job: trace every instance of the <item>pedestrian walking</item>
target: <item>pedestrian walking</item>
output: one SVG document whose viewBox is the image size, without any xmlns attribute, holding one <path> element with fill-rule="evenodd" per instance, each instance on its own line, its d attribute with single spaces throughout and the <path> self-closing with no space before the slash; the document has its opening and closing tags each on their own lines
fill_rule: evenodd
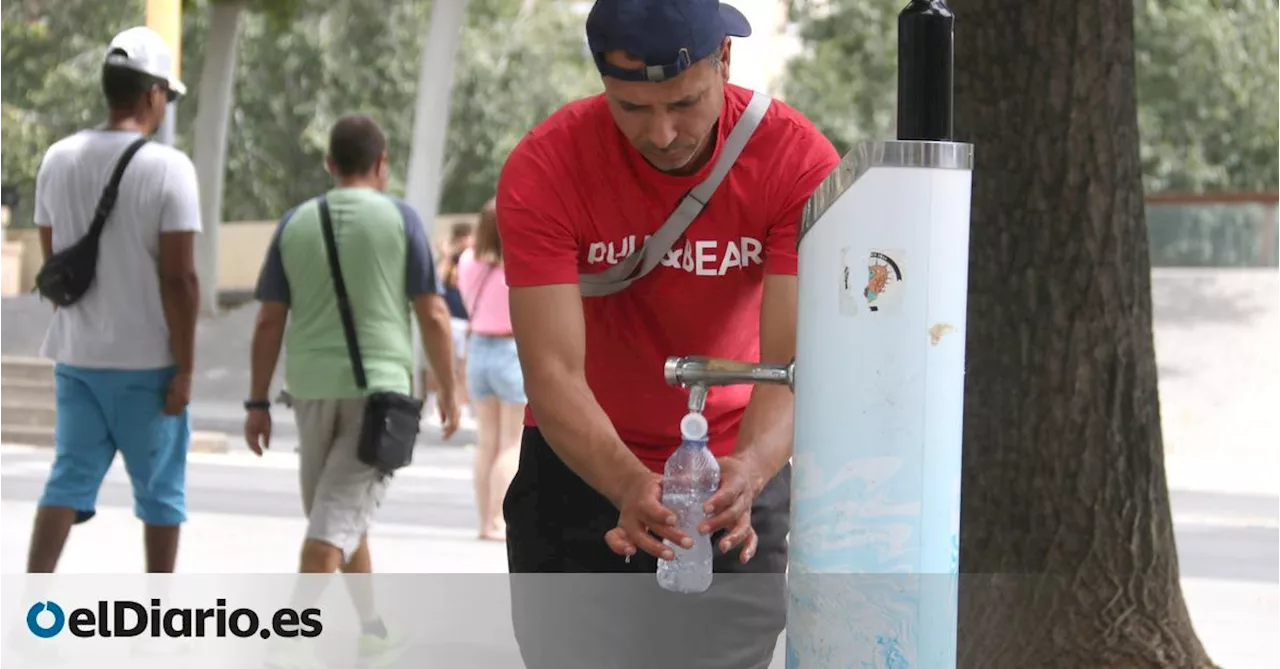
<svg viewBox="0 0 1280 669">
<path fill-rule="evenodd" d="M 467 372 L 467 384 L 475 409 L 478 445 L 474 465 L 474 485 L 480 521 L 479 538 L 487 540 L 505 540 L 505 522 L 502 516 L 502 503 L 517 467 L 526 401 L 521 368 L 510 319 L 508 293 L 503 265 L 503 249 L 498 233 L 495 202 L 491 200 L 483 206 L 473 247 L 461 253 L 457 268 L 457 282 L 471 317 L 467 345 L 471 362 Z"/>
<path fill-rule="evenodd" d="M 161 124 L 169 104 L 185 93 L 185 85 L 171 76 L 173 55 L 163 38 L 146 27 L 135 27 L 117 34 L 107 47 L 100 80 L 107 110 L 106 123 L 59 140 L 46 151 L 37 176 L 35 216 L 45 263 L 37 280 L 42 295 L 54 301 L 55 311 L 40 354 L 55 361 L 55 459 L 37 509 L 28 558 L 28 572 L 54 572 L 71 527 L 95 516 L 98 493 L 117 452 L 121 454 L 133 489 L 134 512 L 143 523 L 147 572 L 172 572 L 175 568 L 181 524 L 186 520 L 186 460 L 191 438 L 189 412 L 199 295 L 194 256 L 195 235 L 201 231 L 198 184 L 192 160 L 175 148 L 147 140 Z"/>
<path fill-rule="evenodd" d="M 471 222 L 458 222 L 451 227 L 449 237 L 442 250 L 440 271 L 444 288 L 444 296 L 449 309 L 453 336 L 455 382 L 454 387 L 458 396 L 457 403 L 463 416 L 470 415 L 472 411 L 471 402 L 467 392 L 466 371 L 467 335 L 470 329 L 470 317 L 458 286 L 458 263 L 463 253 L 472 246 L 474 236 Z M 427 369 L 423 369 L 428 400 L 438 391 Z"/>
<path fill-rule="evenodd" d="M 327 165 L 337 187 L 285 213 L 269 246 L 256 290 L 260 306 L 252 344 L 251 377 L 244 431 L 248 447 L 260 456 L 271 444 L 270 386 L 282 347 L 287 349 L 285 373 L 298 430 L 302 508 L 309 519 L 300 555 L 300 573 L 329 574 L 338 571 L 355 577 L 346 581 L 364 629 L 358 644 L 362 662 L 381 662 L 395 657 L 403 648 L 403 636 L 389 632 L 374 604 L 371 582 L 372 560 L 367 532 L 392 480 L 392 471 L 380 467 L 381 458 L 410 456 L 420 417 L 421 403 L 411 397 L 414 362 L 411 319 L 416 316 L 424 349 L 434 370 L 441 370 L 438 406 L 445 439 L 457 429 L 458 411 L 454 402 L 450 321 L 421 219 L 409 205 L 384 194 L 388 172 L 387 139 L 376 121 L 362 114 L 339 118 L 330 132 Z M 272 648 L 272 666 L 288 667 L 309 651 L 300 644 L 280 643 Z M 299 607 L 315 601 L 314 581 L 304 581 L 297 595 Z M 376 449 L 389 446 L 410 451 L 387 456 Z"/>
</svg>

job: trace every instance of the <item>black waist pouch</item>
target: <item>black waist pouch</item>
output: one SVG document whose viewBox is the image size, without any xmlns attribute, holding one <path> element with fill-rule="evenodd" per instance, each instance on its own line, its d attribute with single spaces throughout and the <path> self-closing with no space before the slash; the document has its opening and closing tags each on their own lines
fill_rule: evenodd
<svg viewBox="0 0 1280 669">
<path fill-rule="evenodd" d="M 357 455 L 361 462 L 388 474 L 411 463 L 415 444 L 420 430 L 423 402 L 416 397 L 394 392 L 375 392 L 367 396 L 362 422 Z"/>
</svg>

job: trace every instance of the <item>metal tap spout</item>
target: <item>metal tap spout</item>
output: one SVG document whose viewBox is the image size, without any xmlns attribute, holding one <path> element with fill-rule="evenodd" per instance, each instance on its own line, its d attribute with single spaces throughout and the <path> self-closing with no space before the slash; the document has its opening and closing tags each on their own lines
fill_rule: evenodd
<svg viewBox="0 0 1280 669">
<path fill-rule="evenodd" d="M 708 387 L 725 385 L 760 384 L 785 385 L 794 392 L 794 360 L 784 364 L 774 364 L 754 363 L 700 356 L 669 357 L 665 364 L 664 375 L 668 384 L 684 386 L 690 388 L 689 410 L 702 412 Z"/>
</svg>

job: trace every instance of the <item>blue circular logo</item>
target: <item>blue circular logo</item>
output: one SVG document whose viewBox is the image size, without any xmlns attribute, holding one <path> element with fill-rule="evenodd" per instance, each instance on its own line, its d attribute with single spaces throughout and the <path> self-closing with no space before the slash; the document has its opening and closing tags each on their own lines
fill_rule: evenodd
<svg viewBox="0 0 1280 669">
<path fill-rule="evenodd" d="M 65 615 L 61 607 L 52 601 L 46 602 L 35 602 L 28 611 L 26 619 L 28 627 L 33 634 L 40 638 L 50 638 L 58 634 L 63 629 L 65 622 Z M 52 623 L 47 626 L 42 625 L 39 619 L 40 614 L 46 610 L 54 617 Z"/>
</svg>

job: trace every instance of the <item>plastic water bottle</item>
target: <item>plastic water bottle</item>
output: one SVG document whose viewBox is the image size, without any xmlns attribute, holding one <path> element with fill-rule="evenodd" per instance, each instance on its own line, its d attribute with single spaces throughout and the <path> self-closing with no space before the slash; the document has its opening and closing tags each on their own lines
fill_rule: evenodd
<svg viewBox="0 0 1280 669">
<path fill-rule="evenodd" d="M 706 591 L 711 586 L 713 551 L 710 535 L 702 535 L 697 528 L 706 518 L 703 506 L 718 488 L 720 481 L 720 466 L 707 446 L 708 424 L 702 413 L 689 413 L 681 420 L 682 444 L 667 461 L 664 473 L 662 503 L 677 515 L 677 523 L 681 531 L 694 540 L 694 546 L 687 550 L 669 541 L 663 541 L 676 555 L 673 561 L 658 560 L 657 580 L 660 586 L 669 591 L 684 593 L 698 593 Z"/>
</svg>

